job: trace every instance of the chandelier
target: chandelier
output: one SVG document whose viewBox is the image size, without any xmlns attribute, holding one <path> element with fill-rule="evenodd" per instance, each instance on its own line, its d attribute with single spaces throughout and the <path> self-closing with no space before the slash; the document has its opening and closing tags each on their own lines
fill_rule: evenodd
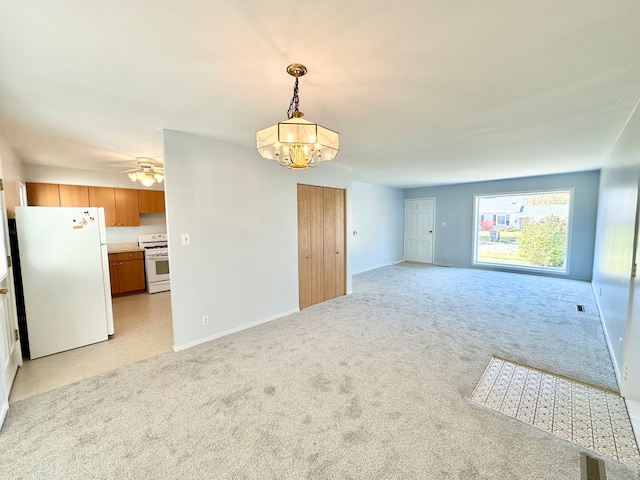
<svg viewBox="0 0 640 480">
<path fill-rule="evenodd" d="M 160 183 L 164 180 L 164 168 L 156 165 L 155 161 L 153 159 L 145 157 L 137 157 L 138 164 L 137 168 L 127 174 L 133 182 L 139 181 L 144 186 L 148 187 L 157 182 Z"/>
<path fill-rule="evenodd" d="M 256 143 L 258 152 L 262 158 L 275 160 L 281 165 L 293 169 L 304 169 L 317 166 L 321 161 L 333 160 L 339 151 L 339 133 L 306 120 L 302 118 L 304 113 L 299 111 L 298 82 L 300 77 L 307 73 L 307 68 L 300 64 L 292 64 L 287 67 L 287 72 L 295 78 L 293 94 L 287 114 L 288 119 L 258 131 L 256 135 Z"/>
</svg>

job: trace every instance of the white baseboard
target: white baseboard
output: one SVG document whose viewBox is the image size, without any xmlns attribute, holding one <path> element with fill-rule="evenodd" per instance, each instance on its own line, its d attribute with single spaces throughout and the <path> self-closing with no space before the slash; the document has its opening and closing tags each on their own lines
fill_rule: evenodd
<svg viewBox="0 0 640 480">
<path fill-rule="evenodd" d="M 620 366 L 618 365 L 611 340 L 605 323 L 598 295 L 596 294 L 595 287 L 592 280 L 591 284 L 592 290 L 595 298 L 600 320 L 601 326 L 604 333 L 606 342 L 612 362 L 617 381 L 620 388 L 622 387 L 621 376 L 620 372 L 621 372 Z"/>
<path fill-rule="evenodd" d="M 0 428 L 1 428 L 3 424 L 7 414 L 9 407 L 8 399 L 6 400 L 5 400 L 1 406 L 0 411 Z"/>
<path fill-rule="evenodd" d="M 297 308 L 258 321 L 229 330 L 185 344 L 173 347 L 174 352 L 176 352 L 190 348 L 234 333 L 265 323 L 295 313 L 299 312 L 299 308 Z"/>
<path fill-rule="evenodd" d="M 625 399 L 629 416 L 634 434 L 636 438 L 636 442 L 640 444 L 640 401 L 630 400 Z"/>
<path fill-rule="evenodd" d="M 387 263 L 373 267 L 358 271 L 359 272 L 352 272 L 352 275 L 355 275 L 367 272 L 381 268 L 392 265 L 395 265 L 401 263 L 405 261 L 403 258 L 402 260 L 394 261 L 390 263 Z"/>
</svg>

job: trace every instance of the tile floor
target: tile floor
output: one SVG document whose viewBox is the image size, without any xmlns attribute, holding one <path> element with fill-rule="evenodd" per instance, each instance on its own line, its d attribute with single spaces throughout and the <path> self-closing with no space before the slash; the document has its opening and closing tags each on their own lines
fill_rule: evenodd
<svg viewBox="0 0 640 480">
<path fill-rule="evenodd" d="M 25 360 L 23 365 L 19 368 L 10 395 L 10 403 L 71 383 L 172 350 L 173 344 L 170 297 L 170 292 L 162 292 L 151 295 L 147 293 L 114 298 L 113 303 L 115 334 L 107 341 L 32 360 Z"/>
<path fill-rule="evenodd" d="M 579 382 L 513 363 L 493 357 L 470 399 L 479 403 L 602 454 L 613 458 L 636 468 L 640 468 L 640 456 L 624 400 L 618 394 Z"/>
</svg>

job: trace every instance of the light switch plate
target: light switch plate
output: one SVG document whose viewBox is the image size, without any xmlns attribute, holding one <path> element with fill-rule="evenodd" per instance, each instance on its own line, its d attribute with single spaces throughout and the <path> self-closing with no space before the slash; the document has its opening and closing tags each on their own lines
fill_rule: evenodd
<svg viewBox="0 0 640 480">
<path fill-rule="evenodd" d="M 184 246 L 189 246 L 190 244 L 190 235 L 188 234 L 181 234 L 181 245 Z"/>
</svg>

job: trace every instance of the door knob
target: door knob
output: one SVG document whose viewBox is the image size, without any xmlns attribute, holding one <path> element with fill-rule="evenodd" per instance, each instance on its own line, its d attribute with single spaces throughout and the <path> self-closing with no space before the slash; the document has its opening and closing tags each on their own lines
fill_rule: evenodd
<svg viewBox="0 0 640 480">
<path fill-rule="evenodd" d="M 4 288 L 0 288 L 0 294 L 4 294 L 4 295 L 8 294 L 8 289 Z"/>
</svg>

